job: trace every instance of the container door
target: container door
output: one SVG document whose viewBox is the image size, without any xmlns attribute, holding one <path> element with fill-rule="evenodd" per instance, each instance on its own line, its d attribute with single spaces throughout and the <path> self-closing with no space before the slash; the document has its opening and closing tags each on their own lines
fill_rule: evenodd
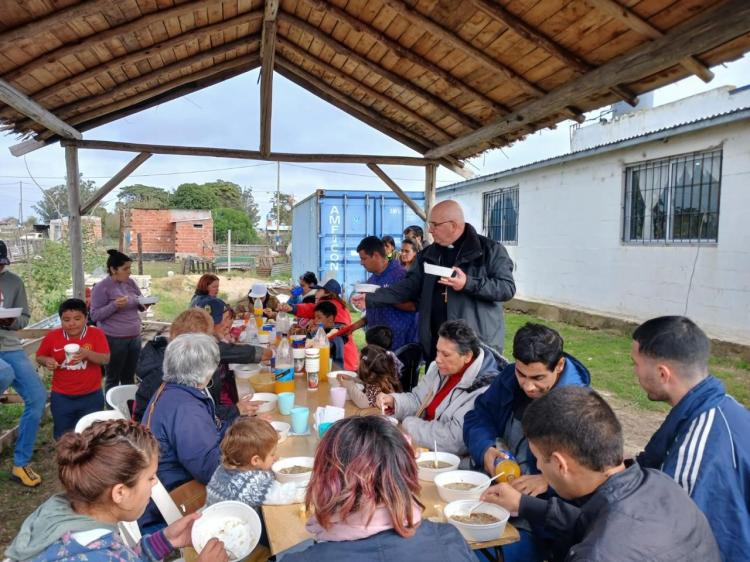
<svg viewBox="0 0 750 562">
<path fill-rule="evenodd" d="M 372 196 L 377 199 L 376 210 L 376 235 L 381 237 L 387 235 L 392 236 L 396 242 L 397 247 L 399 248 L 402 237 L 403 230 L 410 225 L 418 225 L 424 228 L 425 226 L 421 218 L 393 192 L 382 192 L 384 193 Z M 407 192 L 407 195 L 421 207 L 424 205 L 424 192 Z"/>
</svg>

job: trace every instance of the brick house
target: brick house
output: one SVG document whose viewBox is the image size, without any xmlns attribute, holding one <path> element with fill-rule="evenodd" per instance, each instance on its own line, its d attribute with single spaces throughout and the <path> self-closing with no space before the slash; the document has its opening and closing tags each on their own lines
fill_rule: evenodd
<svg viewBox="0 0 750 562">
<path fill-rule="evenodd" d="M 141 233 L 143 256 L 148 259 L 162 260 L 187 257 L 214 258 L 213 222 L 210 210 L 193 210 L 173 209 L 163 210 L 131 209 L 130 214 L 129 227 L 126 236 L 130 254 L 137 255 L 137 234 Z"/>
</svg>

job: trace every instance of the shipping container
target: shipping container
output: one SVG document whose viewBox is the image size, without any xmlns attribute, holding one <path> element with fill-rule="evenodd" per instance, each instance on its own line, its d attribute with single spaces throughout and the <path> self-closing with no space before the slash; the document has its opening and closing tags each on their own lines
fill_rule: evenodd
<svg viewBox="0 0 750 562">
<path fill-rule="evenodd" d="M 334 278 L 341 283 L 346 295 L 350 295 L 353 284 L 365 281 L 369 275 L 361 265 L 356 248 L 364 237 L 374 235 L 379 237 L 391 235 L 399 248 L 403 231 L 408 225 L 418 225 L 425 229 L 424 222 L 393 192 L 317 190 L 315 193 L 295 205 L 292 212 L 292 273 L 295 283 L 305 271 L 313 271 L 321 281 Z M 408 196 L 420 206 L 424 207 L 424 192 L 407 192 Z"/>
</svg>

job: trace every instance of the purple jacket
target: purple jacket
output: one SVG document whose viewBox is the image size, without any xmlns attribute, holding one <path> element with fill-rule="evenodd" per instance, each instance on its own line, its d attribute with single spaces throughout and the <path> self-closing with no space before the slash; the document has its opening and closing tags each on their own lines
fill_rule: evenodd
<svg viewBox="0 0 750 562">
<path fill-rule="evenodd" d="M 116 282 L 110 276 L 94 285 L 91 296 L 90 317 L 107 336 L 116 337 L 139 337 L 141 332 L 141 322 L 138 312 L 145 309 L 138 302 L 141 293 L 135 282 L 130 278 L 124 282 Z M 128 302 L 124 308 L 118 310 L 114 301 L 121 296 L 128 296 Z"/>
</svg>

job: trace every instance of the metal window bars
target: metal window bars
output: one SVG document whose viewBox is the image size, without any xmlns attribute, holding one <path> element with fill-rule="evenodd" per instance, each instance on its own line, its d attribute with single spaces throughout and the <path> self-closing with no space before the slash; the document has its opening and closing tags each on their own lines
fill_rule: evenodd
<svg viewBox="0 0 750 562">
<path fill-rule="evenodd" d="M 507 244 L 517 244 L 518 238 L 519 187 L 504 188 L 483 194 L 483 230 L 490 239 Z"/>
</svg>

